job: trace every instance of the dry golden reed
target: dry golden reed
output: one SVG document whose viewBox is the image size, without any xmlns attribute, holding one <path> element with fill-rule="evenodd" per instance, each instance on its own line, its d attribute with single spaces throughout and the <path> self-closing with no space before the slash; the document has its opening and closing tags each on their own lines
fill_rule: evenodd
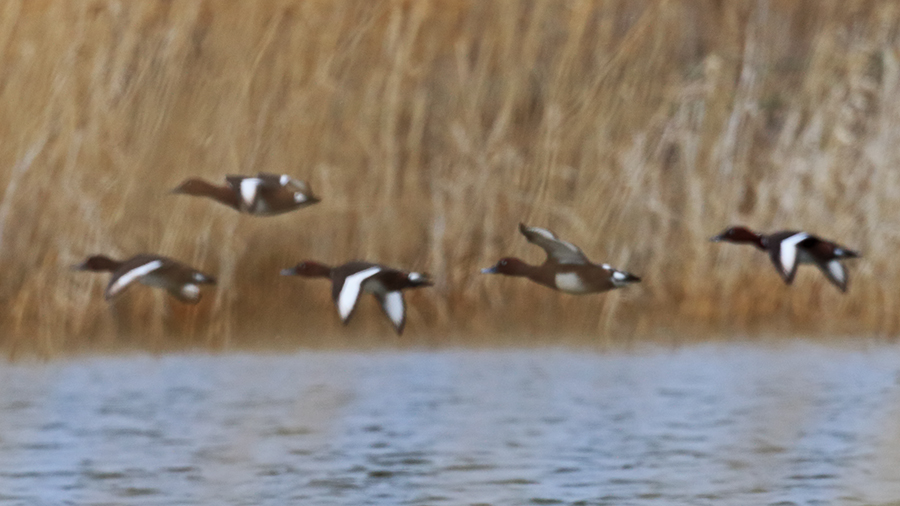
<svg viewBox="0 0 900 506">
<path fill-rule="evenodd" d="M 900 272 L 894 259 L 900 235 L 900 2 L 826 0 L 670 1 L 597 0 L 171 1 L 6 0 L 0 3 L 0 339 L 5 350 L 55 351 L 137 340 L 141 346 L 327 343 L 398 342 L 372 302 L 366 299 L 350 329 L 340 329 L 325 281 L 279 278 L 278 270 L 303 258 L 335 263 L 360 258 L 433 273 L 437 286 L 408 293 L 409 326 L 400 342 L 431 344 L 450 342 L 490 343 L 504 335 L 523 343 L 556 342 L 577 335 L 608 343 L 669 332 L 689 336 L 779 331 L 811 335 L 840 333 L 894 335 L 900 327 Z M 589 257 L 640 274 L 645 283 L 606 294 L 573 298 L 521 280 L 477 273 L 506 254 L 539 263 L 544 254 L 517 234 L 518 222 L 549 227 L 583 248 Z M 706 240 L 736 222 L 765 230 L 800 227 L 861 250 L 865 258 L 849 264 L 851 289 L 843 296 L 811 268 L 802 269 L 793 287 L 785 287 L 763 253 Z M 221 283 L 196 307 L 179 306 L 157 290 L 135 289 L 110 305 L 101 296 L 108 276 L 70 271 L 67 266 L 100 251 L 120 258 L 144 251 L 170 255 L 217 275 Z M 323 203 L 276 218 L 249 218 L 208 200 L 172 195 L 168 191 L 189 175 L 219 181 L 227 173 L 285 172 L 310 181 Z"/>
</svg>

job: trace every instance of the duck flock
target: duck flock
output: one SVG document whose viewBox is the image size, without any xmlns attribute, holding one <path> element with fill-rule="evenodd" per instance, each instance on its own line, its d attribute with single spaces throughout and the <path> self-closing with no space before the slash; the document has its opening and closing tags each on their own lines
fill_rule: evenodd
<svg viewBox="0 0 900 506">
<path fill-rule="evenodd" d="M 557 237 L 551 230 L 519 224 L 519 229 L 527 241 L 545 250 L 547 257 L 542 265 L 530 265 L 515 257 L 501 258 L 494 266 L 482 269 L 481 273 L 523 277 L 545 286 L 571 294 L 599 293 L 641 282 L 640 278 L 634 274 L 590 261 L 578 246 Z M 406 310 L 402 290 L 433 285 L 428 274 L 406 271 L 364 261 L 353 261 L 334 266 L 308 260 L 281 271 L 281 275 L 331 279 L 332 297 L 344 325 L 350 320 L 361 294 L 365 292 L 374 294 L 398 335 L 404 330 Z M 320 202 L 307 183 L 285 175 L 260 173 L 255 176 L 226 176 L 224 185 L 216 185 L 200 179 L 188 179 L 171 192 L 211 198 L 240 212 L 258 216 L 273 216 L 296 210 Z M 802 263 L 815 264 L 831 283 L 846 293 L 849 279 L 841 260 L 859 257 L 858 253 L 835 243 L 801 231 L 781 231 L 762 235 L 740 225 L 727 229 L 710 240 L 750 244 L 768 253 L 776 269 L 788 285 L 792 283 L 798 266 Z M 107 300 L 114 298 L 136 282 L 149 286 L 162 288 L 179 301 L 195 305 L 201 298 L 201 285 L 216 285 L 214 277 L 168 257 L 151 254 L 139 254 L 125 260 L 115 260 L 103 255 L 92 255 L 73 269 L 113 273 L 104 294 Z"/>
</svg>

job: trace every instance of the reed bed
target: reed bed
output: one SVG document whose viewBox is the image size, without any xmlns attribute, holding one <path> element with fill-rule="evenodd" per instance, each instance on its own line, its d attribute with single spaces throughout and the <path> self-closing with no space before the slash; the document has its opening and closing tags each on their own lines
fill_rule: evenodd
<svg viewBox="0 0 900 506">
<path fill-rule="evenodd" d="M 893 257 L 900 244 L 900 3 L 828 0 L 689 1 L 573 0 L 449 1 L 119 1 L 10 0 L 0 3 L 0 226 L 0 346 L 10 351 L 77 349 L 134 340 L 143 346 L 359 343 L 397 343 L 373 302 L 365 300 L 350 329 L 340 329 L 325 281 L 280 278 L 277 271 L 304 258 L 339 263 L 356 257 L 433 273 L 437 286 L 408 293 L 409 325 L 401 343 L 502 342 L 546 343 L 581 335 L 592 342 L 614 342 L 670 333 L 684 339 L 757 333 L 895 335 L 900 327 L 900 271 Z M 516 232 L 518 222 L 547 227 L 582 247 L 589 257 L 640 274 L 644 283 L 602 295 L 572 297 L 520 280 L 478 274 L 506 254 L 539 263 L 544 255 Z M 706 240 L 726 226 L 739 223 L 766 230 L 800 227 L 861 250 L 865 258 L 849 264 L 851 288 L 844 296 L 811 268 L 802 268 L 793 287 L 785 287 L 762 253 Z M 135 289 L 108 305 L 101 296 L 108 276 L 70 271 L 68 266 L 98 251 L 120 257 L 146 251 L 170 255 L 217 275 L 221 283 L 195 307 L 181 306 L 155 290 Z M 208 200 L 168 194 L 189 175 L 219 181 L 227 173 L 285 172 L 310 181 L 323 203 L 276 218 L 249 218 Z"/>
</svg>

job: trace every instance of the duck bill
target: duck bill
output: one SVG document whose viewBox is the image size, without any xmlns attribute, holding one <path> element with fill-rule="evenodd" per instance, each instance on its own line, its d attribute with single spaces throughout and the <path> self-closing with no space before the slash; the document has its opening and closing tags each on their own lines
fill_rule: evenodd
<svg viewBox="0 0 900 506">
<path fill-rule="evenodd" d="M 86 262 L 83 262 L 69 266 L 70 270 L 77 271 L 82 271 L 87 270 L 87 264 Z"/>
<path fill-rule="evenodd" d="M 485 274 L 497 274 L 498 272 L 496 265 L 491 267 L 481 269 L 480 273 Z"/>
<path fill-rule="evenodd" d="M 298 274 L 296 268 L 296 267 L 292 268 L 287 268 L 283 269 L 280 271 L 280 275 L 285 276 L 294 276 Z"/>
<path fill-rule="evenodd" d="M 725 239 L 723 235 L 724 234 L 720 234 L 710 238 L 710 242 L 720 242 L 724 240 Z"/>
<path fill-rule="evenodd" d="M 624 281 L 628 283 L 638 283 L 642 281 L 643 280 L 639 277 L 632 274 L 628 273 Z"/>
</svg>

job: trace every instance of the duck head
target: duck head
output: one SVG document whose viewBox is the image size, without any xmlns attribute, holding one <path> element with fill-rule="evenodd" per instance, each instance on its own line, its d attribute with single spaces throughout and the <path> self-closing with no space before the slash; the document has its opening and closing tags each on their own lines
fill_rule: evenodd
<svg viewBox="0 0 900 506">
<path fill-rule="evenodd" d="M 331 267 L 321 263 L 313 261 L 304 261 L 291 268 L 282 269 L 281 275 L 286 276 L 317 277 L 330 277 L 332 269 Z"/>
<path fill-rule="evenodd" d="M 713 242 L 751 243 L 752 244 L 761 245 L 761 235 L 743 226 L 734 226 L 725 230 L 718 235 L 711 238 L 712 243 Z"/>
<path fill-rule="evenodd" d="M 121 264 L 121 262 L 116 261 L 104 255 L 94 255 L 89 257 L 82 262 L 71 267 L 74 270 L 82 270 L 100 272 L 107 271 L 111 272 L 117 269 Z"/>
</svg>

